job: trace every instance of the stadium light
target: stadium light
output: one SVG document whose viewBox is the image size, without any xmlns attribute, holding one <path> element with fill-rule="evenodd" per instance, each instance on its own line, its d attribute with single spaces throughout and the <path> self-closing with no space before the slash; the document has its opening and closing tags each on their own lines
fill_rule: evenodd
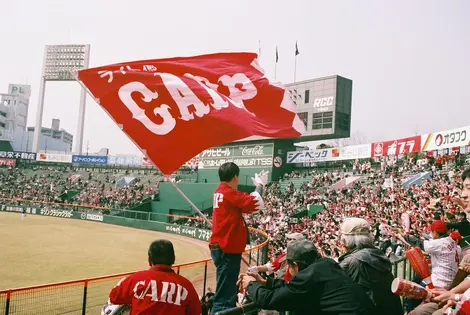
<svg viewBox="0 0 470 315">
<path fill-rule="evenodd" d="M 39 149 L 39 139 L 42 126 L 42 122 L 44 106 L 45 87 L 47 81 L 75 81 L 73 70 L 78 70 L 88 68 L 89 64 L 90 45 L 47 45 L 45 48 L 42 73 L 41 77 L 38 107 L 32 147 L 32 151 L 38 153 Z M 81 91 L 77 132 L 75 136 L 75 153 L 82 154 L 84 121 L 85 113 L 86 92 L 82 87 Z"/>
</svg>

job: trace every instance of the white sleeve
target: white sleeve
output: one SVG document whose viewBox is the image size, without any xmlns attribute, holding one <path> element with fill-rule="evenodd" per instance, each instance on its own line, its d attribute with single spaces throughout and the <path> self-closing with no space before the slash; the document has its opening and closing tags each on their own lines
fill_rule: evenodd
<svg viewBox="0 0 470 315">
<path fill-rule="evenodd" d="M 435 240 L 431 240 L 427 241 L 425 239 L 424 244 L 424 251 L 428 253 L 432 254 L 440 250 L 440 248 L 439 244 Z"/>
<path fill-rule="evenodd" d="M 260 210 L 265 208 L 265 205 L 263 199 L 259 193 L 255 191 L 249 194 L 254 197 L 255 201 L 257 202 L 256 207 L 257 210 Z"/>
</svg>

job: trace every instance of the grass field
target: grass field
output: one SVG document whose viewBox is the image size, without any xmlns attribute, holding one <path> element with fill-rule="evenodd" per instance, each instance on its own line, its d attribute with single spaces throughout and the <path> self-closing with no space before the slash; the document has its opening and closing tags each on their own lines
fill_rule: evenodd
<svg viewBox="0 0 470 315">
<path fill-rule="evenodd" d="M 147 248 L 151 241 L 160 238 L 170 239 L 174 244 L 177 263 L 185 263 L 211 257 L 206 243 L 169 234 L 123 227 L 88 221 L 29 215 L 24 221 L 20 221 L 20 214 L 0 212 L 0 290 L 5 289 L 80 279 L 140 270 L 148 268 L 147 257 Z M 33 310 L 29 308 L 34 306 L 35 314 L 79 314 L 83 293 L 83 285 L 58 290 L 49 289 L 34 297 L 26 292 L 12 299 L 12 314 L 27 314 Z M 99 308 L 105 303 L 107 294 L 120 278 L 93 283 L 88 288 L 88 301 L 87 314 L 97 314 Z M 201 292 L 204 266 L 182 268 L 181 274 L 192 280 L 196 287 Z M 30 301 L 40 299 L 49 302 L 39 303 Z M 213 270 L 211 266 L 208 273 L 213 278 Z M 2 314 L 2 300 L 0 296 L 0 314 Z M 212 278 L 209 285 L 213 284 Z M 64 303 L 65 296 L 68 300 Z M 62 308 L 60 312 L 56 308 Z"/>
</svg>

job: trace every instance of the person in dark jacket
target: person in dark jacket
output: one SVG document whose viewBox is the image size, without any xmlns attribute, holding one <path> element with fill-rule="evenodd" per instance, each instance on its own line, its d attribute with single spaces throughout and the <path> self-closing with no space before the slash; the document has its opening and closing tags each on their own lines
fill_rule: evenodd
<svg viewBox="0 0 470 315">
<path fill-rule="evenodd" d="M 458 215 L 459 222 L 453 223 L 447 223 L 447 229 L 453 229 L 458 230 L 461 236 L 465 237 L 470 235 L 470 223 L 467 219 L 467 216 L 465 212 L 460 212 Z"/>
<path fill-rule="evenodd" d="M 248 298 L 257 303 L 262 309 L 282 311 L 288 311 L 293 315 L 376 315 L 375 307 L 361 287 L 352 281 L 335 261 L 321 256 L 311 241 L 307 240 L 300 240 L 288 244 L 286 257 L 290 272 L 293 276 L 288 284 L 284 280 L 262 279 L 258 274 L 240 274 L 239 283 L 246 291 Z"/>
<path fill-rule="evenodd" d="M 394 278 L 392 271 L 392 265 L 389 259 L 384 255 L 380 249 L 374 247 L 372 236 L 368 222 L 360 218 L 347 218 L 341 226 L 341 239 L 346 253 L 339 258 L 340 265 L 349 277 L 355 282 L 360 285 L 374 303 L 376 307 L 377 314 L 384 315 L 402 315 L 404 313 L 399 296 L 395 295 L 391 292 L 391 284 Z"/>
</svg>

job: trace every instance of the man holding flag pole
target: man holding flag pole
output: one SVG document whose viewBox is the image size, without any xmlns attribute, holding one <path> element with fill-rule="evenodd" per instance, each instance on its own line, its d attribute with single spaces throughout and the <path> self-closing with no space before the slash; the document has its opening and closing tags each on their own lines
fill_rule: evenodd
<svg viewBox="0 0 470 315">
<path fill-rule="evenodd" d="M 134 61 L 81 70 L 74 73 L 77 80 L 116 123 L 167 178 L 187 161 L 208 148 L 253 136 L 260 136 L 276 138 L 297 138 L 306 130 L 302 120 L 297 116 L 295 108 L 287 90 L 280 83 L 272 84 L 259 66 L 257 53 L 217 53 L 198 56 Z M 252 179 L 258 190 L 250 195 L 237 191 L 239 167 L 230 161 L 219 168 L 220 184 L 214 195 L 214 207 L 213 234 L 211 240 L 211 253 L 217 268 L 217 289 L 213 312 L 236 306 L 232 296 L 237 289 L 236 284 L 240 268 L 241 254 L 245 248 L 248 233 L 241 213 L 249 213 L 259 209 L 264 205 L 261 196 L 262 190 L 267 181 L 267 173 L 261 172 Z M 176 184 L 170 181 L 179 194 L 200 214 L 207 219 Z"/>
</svg>

